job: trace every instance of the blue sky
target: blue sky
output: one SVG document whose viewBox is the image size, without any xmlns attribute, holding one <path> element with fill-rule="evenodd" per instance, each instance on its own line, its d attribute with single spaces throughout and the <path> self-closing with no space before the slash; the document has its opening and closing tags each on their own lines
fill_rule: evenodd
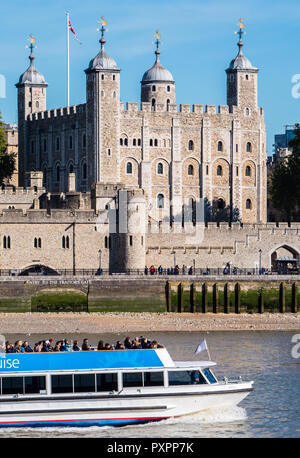
<svg viewBox="0 0 300 458">
<path fill-rule="evenodd" d="M 79 45 L 70 33 L 71 87 L 71 105 L 85 103 L 85 68 L 99 50 L 99 34 L 96 30 L 98 21 L 103 14 L 107 20 L 106 50 L 116 61 L 121 69 L 121 101 L 140 101 L 140 81 L 143 74 L 154 62 L 154 34 L 157 27 L 162 34 L 161 63 L 171 71 L 176 83 L 176 103 L 226 104 L 226 70 L 230 61 L 237 53 L 237 37 L 234 33 L 240 16 L 245 21 L 246 27 L 244 53 L 259 70 L 259 105 L 264 107 L 268 139 L 268 154 L 272 153 L 274 134 L 284 132 L 284 125 L 299 122 L 300 99 L 292 98 L 292 76 L 300 73 L 300 9 L 299 0 L 276 1 L 266 0 L 239 1 L 235 0 L 112 0 L 105 2 L 94 0 L 25 0 L 15 0 L 1 4 L 1 21 L 0 36 L 1 56 L 0 73 L 6 78 L 6 98 L 0 98 L 0 109 L 5 122 L 17 122 L 17 95 L 15 84 L 28 66 L 27 38 L 31 32 L 37 39 L 35 66 L 45 77 L 49 85 L 47 95 L 47 109 L 66 106 L 66 41 L 65 12 L 70 10 L 70 18 L 73 26 L 83 44 Z"/>
</svg>

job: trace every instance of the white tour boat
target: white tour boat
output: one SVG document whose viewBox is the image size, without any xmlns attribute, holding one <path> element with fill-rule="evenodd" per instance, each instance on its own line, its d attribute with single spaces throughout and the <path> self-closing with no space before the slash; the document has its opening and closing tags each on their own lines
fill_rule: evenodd
<svg viewBox="0 0 300 458">
<path fill-rule="evenodd" d="M 211 368 L 217 364 L 211 361 L 197 361 L 177 362 L 173 361 L 166 348 L 151 349 L 34 353 L 16 353 L 0 354 L 0 427 L 78 426 L 107 425 L 117 426 L 154 421 L 196 413 L 205 409 L 238 405 L 253 389 L 253 382 L 239 379 L 234 381 L 218 381 Z"/>
</svg>

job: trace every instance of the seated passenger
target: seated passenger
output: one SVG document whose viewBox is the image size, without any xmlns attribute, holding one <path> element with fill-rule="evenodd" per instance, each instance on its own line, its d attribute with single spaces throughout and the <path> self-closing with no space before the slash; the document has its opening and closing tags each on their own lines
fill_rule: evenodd
<svg viewBox="0 0 300 458">
<path fill-rule="evenodd" d="M 33 352 L 33 350 L 30 346 L 28 342 L 29 341 L 24 341 L 23 343 L 23 347 L 25 352 Z"/>
<path fill-rule="evenodd" d="M 142 346 L 138 337 L 137 336 L 133 342 L 132 343 L 132 347 L 130 348 L 135 349 L 142 349 Z"/>
<path fill-rule="evenodd" d="M 99 340 L 97 350 L 104 350 L 105 349 L 104 346 L 103 340 Z"/>
<path fill-rule="evenodd" d="M 191 383 L 194 384 L 199 384 L 200 382 L 199 371 L 192 371 L 191 376 Z"/>
<path fill-rule="evenodd" d="M 47 341 L 43 341 L 42 345 L 41 352 L 48 352 L 50 351 L 48 346 Z"/>
<path fill-rule="evenodd" d="M 22 345 L 22 341 L 20 340 L 16 342 L 15 341 L 15 345 L 14 349 L 15 353 L 23 353 L 25 351 Z"/>
<path fill-rule="evenodd" d="M 126 337 L 124 341 L 124 344 L 125 348 L 129 349 L 132 348 L 132 344 L 130 340 L 130 337 Z"/>
<path fill-rule="evenodd" d="M 34 352 L 41 352 L 43 342 L 42 344 L 42 341 L 39 341 L 39 342 L 35 344 L 34 348 Z"/>
<path fill-rule="evenodd" d="M 153 340 L 151 346 L 151 348 L 155 348 L 153 349 L 160 348 L 164 348 L 163 346 L 159 344 L 156 340 Z"/>
<path fill-rule="evenodd" d="M 110 344 L 108 343 L 106 343 L 104 347 L 104 350 L 112 350 L 112 348 Z"/>
<path fill-rule="evenodd" d="M 65 352 L 66 351 L 71 351 L 72 347 L 72 344 L 69 343 L 68 339 L 64 339 Z"/>
<path fill-rule="evenodd" d="M 141 344 L 143 349 L 147 349 L 151 348 L 151 342 L 148 338 L 144 338 L 141 340 Z"/>
<path fill-rule="evenodd" d="M 86 337 L 83 341 L 82 347 L 82 351 L 90 351 L 91 347 L 88 342 L 88 340 Z"/>
<path fill-rule="evenodd" d="M 72 350 L 75 351 L 80 351 L 80 347 L 78 345 L 78 341 L 76 340 L 74 340 Z"/>
<path fill-rule="evenodd" d="M 13 344 L 9 343 L 9 341 L 7 341 L 6 344 L 6 353 L 14 353 L 14 348 Z"/>
<path fill-rule="evenodd" d="M 120 349 L 121 344 L 122 346 L 121 341 L 118 340 L 116 343 L 115 349 L 118 350 L 116 349 Z"/>
<path fill-rule="evenodd" d="M 52 350 L 55 352 L 59 352 L 60 350 L 61 342 L 57 342 L 55 345 L 54 349 Z"/>
</svg>

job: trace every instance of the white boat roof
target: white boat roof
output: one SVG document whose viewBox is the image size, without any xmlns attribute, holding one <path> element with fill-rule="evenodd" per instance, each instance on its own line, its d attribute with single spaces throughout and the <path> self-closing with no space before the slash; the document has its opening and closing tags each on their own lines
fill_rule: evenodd
<svg viewBox="0 0 300 458">
<path fill-rule="evenodd" d="M 211 361 L 174 361 L 175 367 L 181 367 L 179 368 L 188 367 L 203 367 L 203 368 L 215 366 L 216 364 L 215 362 Z"/>
</svg>

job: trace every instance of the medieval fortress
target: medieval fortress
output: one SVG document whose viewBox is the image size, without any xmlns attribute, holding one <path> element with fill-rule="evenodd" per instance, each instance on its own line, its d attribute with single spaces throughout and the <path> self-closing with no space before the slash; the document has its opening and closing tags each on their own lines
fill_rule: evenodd
<svg viewBox="0 0 300 458">
<path fill-rule="evenodd" d="M 101 50 L 86 68 L 86 104 L 49 110 L 46 106 L 47 81 L 35 68 L 33 50 L 29 56 L 30 66 L 21 76 L 16 86 L 18 93 L 18 166 L 19 186 L 7 186 L 0 191 L 0 269 L 22 271 L 37 265 L 56 270 L 98 269 L 99 264 L 112 273 L 138 269 L 151 265 L 169 267 L 175 264 L 199 268 L 224 267 L 228 262 L 236 267 L 255 268 L 260 261 L 265 268 L 270 268 L 277 258 L 284 256 L 298 258 L 300 251 L 300 224 L 267 223 L 267 208 L 266 133 L 263 110 L 257 103 L 258 70 L 243 54 L 242 30 L 239 31 L 238 53 L 226 69 L 227 87 L 227 106 L 176 105 L 176 87 L 172 74 L 161 65 L 159 35 L 156 40 L 155 63 L 144 74 L 141 81 L 141 101 L 124 105 L 120 101 L 120 70 L 115 60 L 106 53 L 104 31 L 102 26 Z"/>
</svg>

